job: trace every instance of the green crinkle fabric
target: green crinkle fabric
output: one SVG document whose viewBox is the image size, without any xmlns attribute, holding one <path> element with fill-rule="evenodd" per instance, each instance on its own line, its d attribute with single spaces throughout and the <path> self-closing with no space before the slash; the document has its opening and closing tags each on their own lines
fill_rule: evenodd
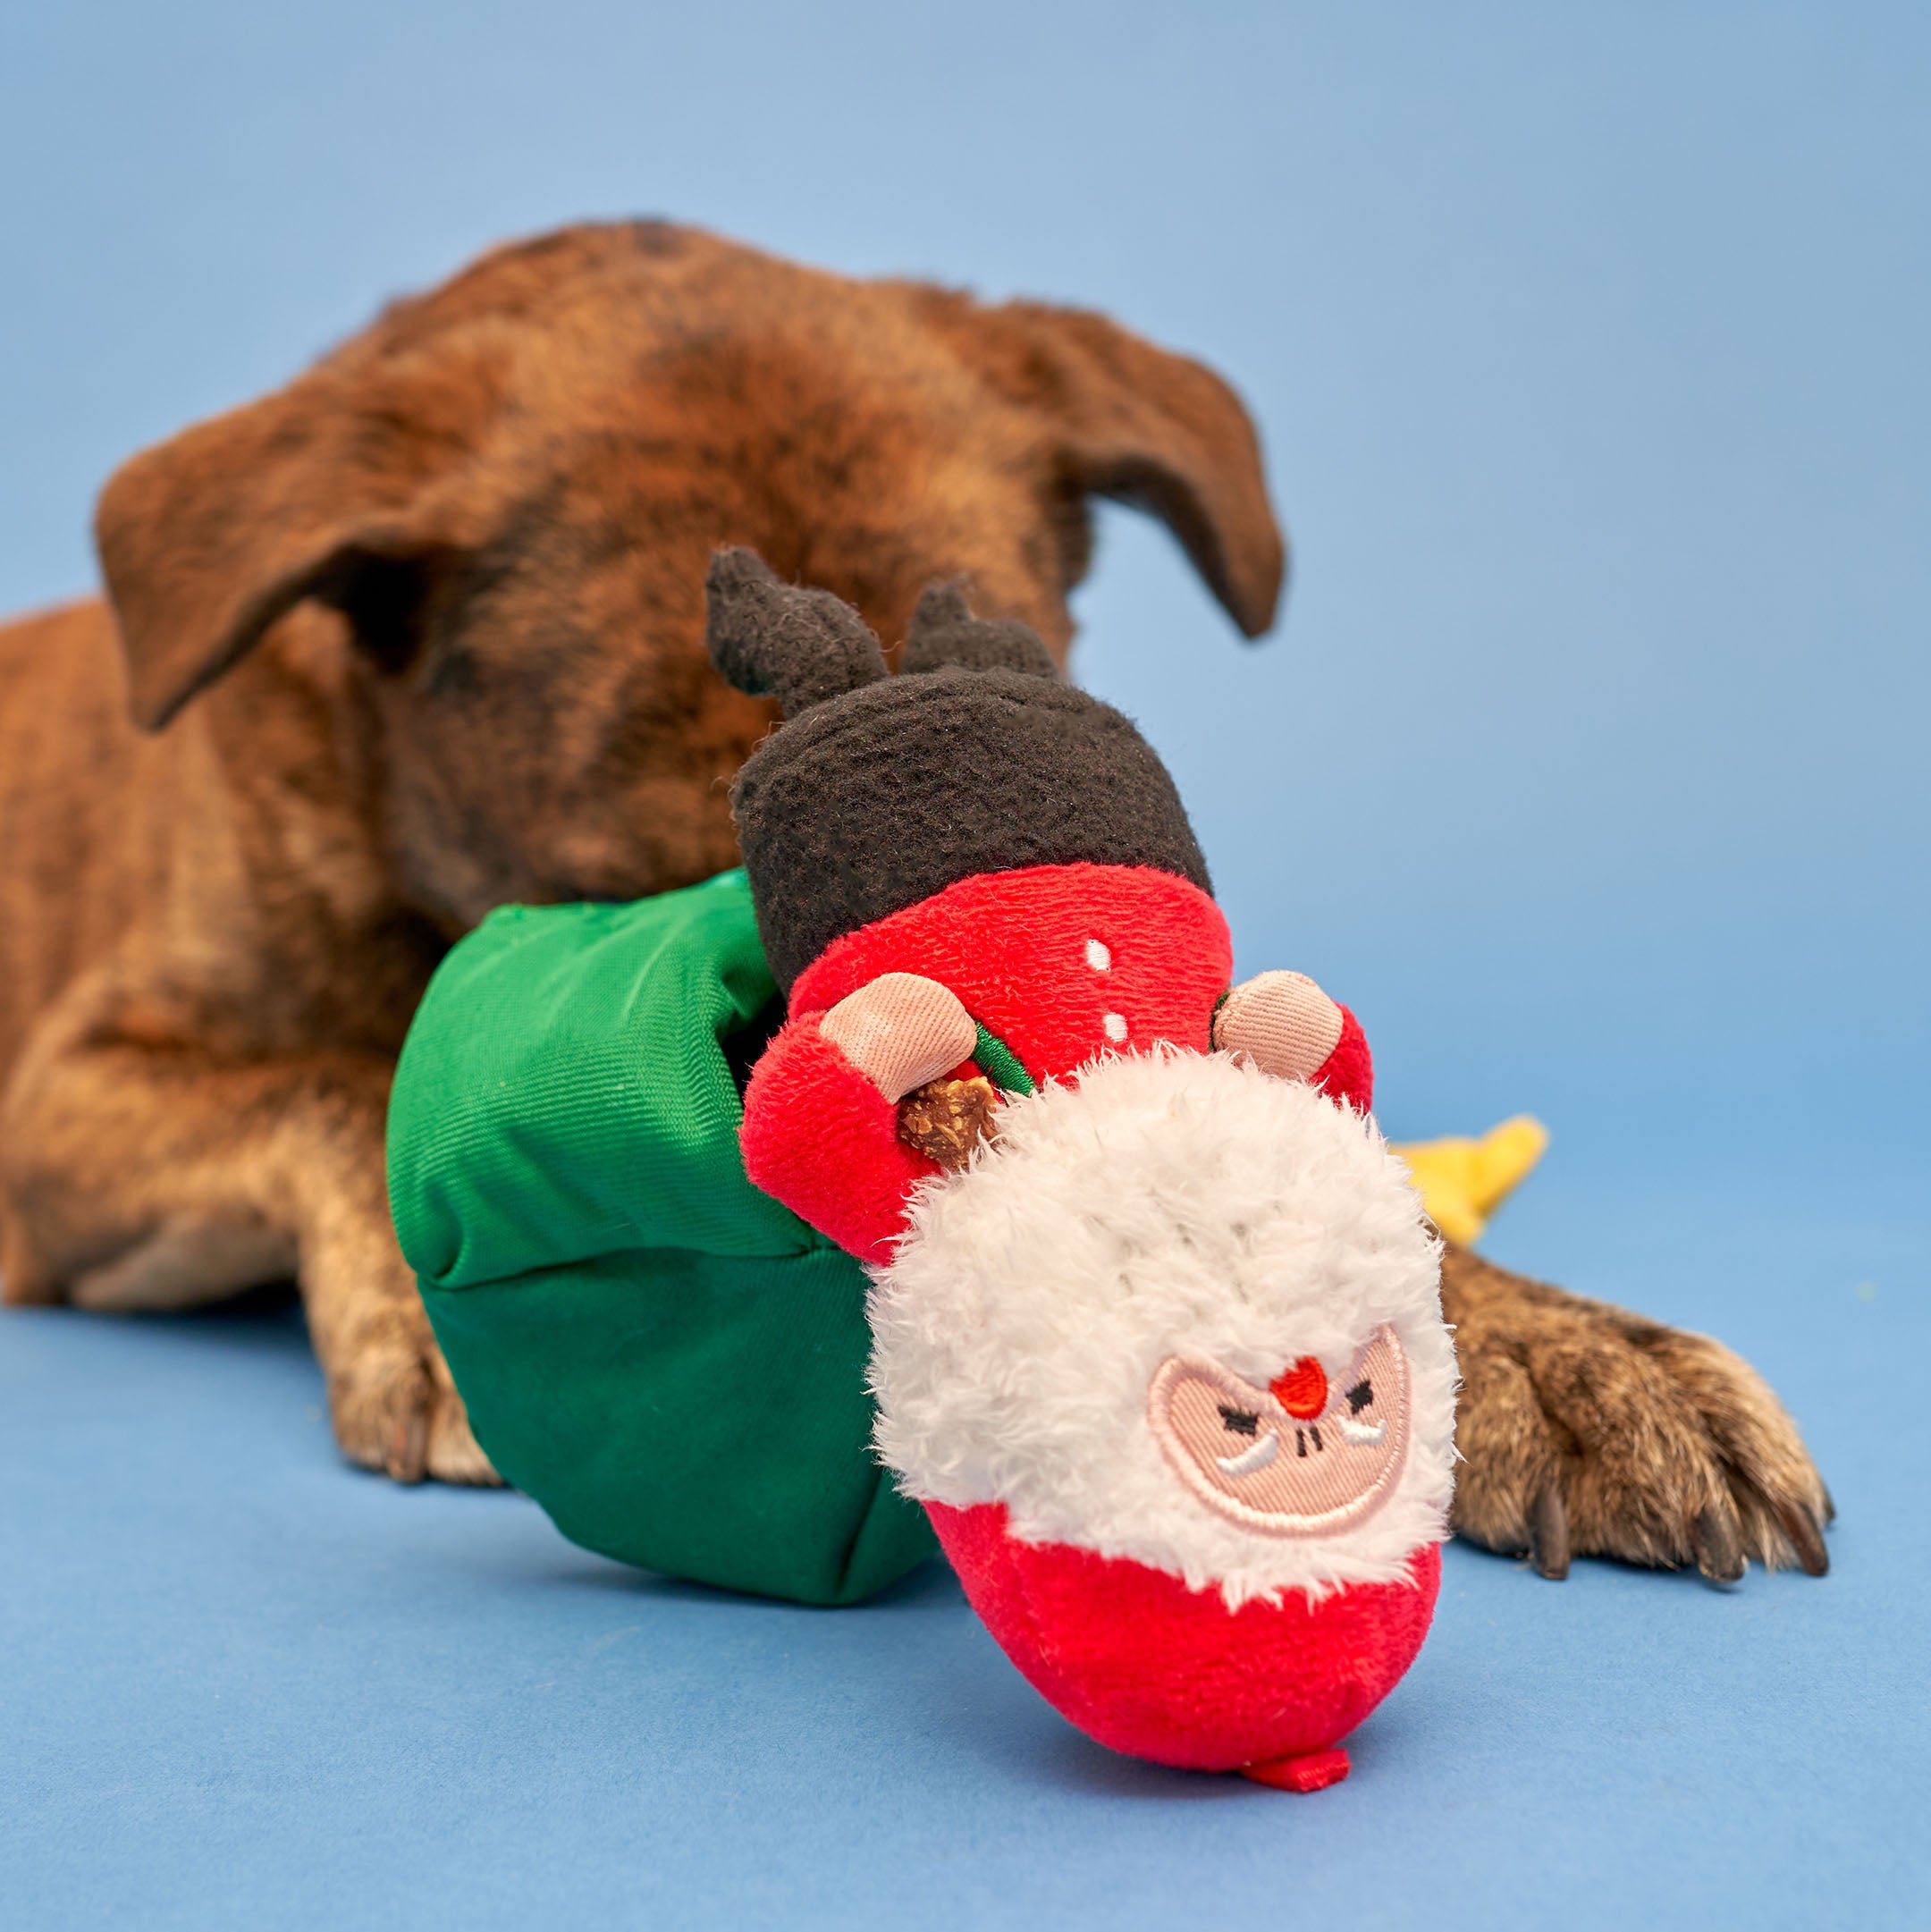
<svg viewBox="0 0 1931 1932">
<path fill-rule="evenodd" d="M 747 1181 L 739 1154 L 740 1077 L 776 1017 L 776 989 L 760 948 L 744 873 L 732 871 L 697 887 L 632 904 L 502 907 L 451 951 L 434 976 L 407 1039 L 393 1089 L 388 1132 L 390 1194 L 397 1231 L 480 1442 L 505 1479 L 535 1498 L 569 1539 L 615 1558 L 708 1583 L 822 1605 L 860 1600 L 904 1573 L 936 1549 L 922 1511 L 898 1495 L 872 1453 L 864 1275 L 856 1262 Z"/>
</svg>

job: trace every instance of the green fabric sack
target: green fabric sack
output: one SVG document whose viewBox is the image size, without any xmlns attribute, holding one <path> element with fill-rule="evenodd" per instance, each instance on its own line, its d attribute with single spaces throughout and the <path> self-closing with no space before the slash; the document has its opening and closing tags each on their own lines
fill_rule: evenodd
<svg viewBox="0 0 1931 1932">
<path fill-rule="evenodd" d="M 872 1452 L 864 1276 L 856 1262 L 747 1181 L 738 1147 L 742 1082 L 780 1014 L 742 872 L 634 904 L 502 907 L 452 950 L 435 974 L 405 1043 L 393 1090 L 388 1132 L 389 1185 L 396 1229 L 481 1444 L 505 1479 L 535 1498 L 571 1540 L 625 1561 L 704 1582 L 822 1605 L 857 1601 L 900 1576 L 936 1549 L 923 1512 L 901 1497 Z"/>
</svg>

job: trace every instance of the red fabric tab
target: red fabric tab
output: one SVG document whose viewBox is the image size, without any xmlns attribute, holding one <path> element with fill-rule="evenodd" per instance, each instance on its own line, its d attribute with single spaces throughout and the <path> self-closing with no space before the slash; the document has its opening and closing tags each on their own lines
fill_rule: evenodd
<svg viewBox="0 0 1931 1932">
<path fill-rule="evenodd" d="M 1337 1749 L 1241 1767 L 1241 1775 L 1268 1787 L 1305 1793 L 1322 1789 L 1346 1779 L 1352 1766 L 1346 1751 Z"/>
</svg>

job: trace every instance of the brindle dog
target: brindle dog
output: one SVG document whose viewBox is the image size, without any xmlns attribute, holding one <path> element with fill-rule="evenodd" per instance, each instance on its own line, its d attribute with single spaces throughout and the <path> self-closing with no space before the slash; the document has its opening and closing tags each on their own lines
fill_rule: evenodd
<svg viewBox="0 0 1931 1932">
<path fill-rule="evenodd" d="M 1023 618 L 1063 657 L 1073 631 L 1065 600 L 1089 564 L 1091 498 L 1128 500 L 1162 518 L 1244 632 L 1269 626 L 1285 565 L 1249 418 L 1217 376 L 1089 313 L 811 272 L 687 228 L 643 224 L 576 228 L 490 255 L 433 293 L 400 303 L 286 388 L 135 457 L 106 485 L 97 522 L 108 597 L 17 621 L 0 635 L 0 1266 L 8 1299 L 117 1310 L 181 1307 L 291 1272 L 299 1278 L 342 1449 L 397 1478 L 491 1481 L 390 1230 L 383 1126 L 393 1060 L 428 974 L 451 941 L 502 901 L 635 897 L 698 881 L 735 859 L 725 782 L 772 717 L 713 676 L 703 648 L 703 578 L 713 546 L 735 543 L 856 604 L 884 639 L 901 638 L 920 589 L 937 578 L 968 578 L 980 610 Z M 1823 1572 L 1826 1494 L 1789 1418 L 1749 1367 L 1719 1346 L 1449 1253 L 1444 1287 L 1464 1371 L 1457 1528 L 1560 1575 L 1575 1551 L 1740 1574 L 1746 1555 Z"/>
</svg>

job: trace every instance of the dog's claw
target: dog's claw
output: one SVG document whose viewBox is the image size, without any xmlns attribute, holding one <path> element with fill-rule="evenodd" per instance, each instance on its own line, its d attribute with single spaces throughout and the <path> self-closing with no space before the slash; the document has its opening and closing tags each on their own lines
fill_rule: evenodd
<svg viewBox="0 0 1931 1932">
<path fill-rule="evenodd" d="M 359 1356 L 350 1373 L 331 1380 L 331 1401 L 337 1440 L 349 1460 L 412 1485 L 429 1478 L 462 1484 L 495 1485 L 501 1481 L 470 1432 L 464 1406 L 446 1368 L 427 1339 L 408 1351 L 375 1350 Z"/>
<path fill-rule="evenodd" d="M 1778 1519 L 1784 1532 L 1796 1552 L 1800 1565 L 1809 1576 L 1821 1577 L 1828 1573 L 1830 1562 L 1819 1523 L 1812 1511 L 1800 1503 L 1793 1503 L 1778 1512 Z M 1830 1516 L 1834 1515 L 1826 1493 L 1825 1506 Z"/>
<path fill-rule="evenodd" d="M 411 1404 L 395 1419 L 385 1464 L 386 1472 L 393 1481 L 411 1484 L 420 1482 L 426 1472 L 429 1428 L 426 1405 Z"/>
<path fill-rule="evenodd" d="M 1711 1582 L 1726 1586 L 1741 1581 L 1748 1565 L 1742 1547 L 1741 1529 L 1733 1512 L 1721 1506 L 1711 1506 L 1699 1512 L 1692 1526 L 1691 1540 L 1699 1572 Z"/>
<path fill-rule="evenodd" d="M 1559 1483 L 1550 1481 L 1539 1489 L 1530 1510 L 1530 1561 L 1539 1574 L 1551 1580 L 1562 1580 L 1567 1577 L 1572 1559 L 1567 1514 Z"/>
</svg>

